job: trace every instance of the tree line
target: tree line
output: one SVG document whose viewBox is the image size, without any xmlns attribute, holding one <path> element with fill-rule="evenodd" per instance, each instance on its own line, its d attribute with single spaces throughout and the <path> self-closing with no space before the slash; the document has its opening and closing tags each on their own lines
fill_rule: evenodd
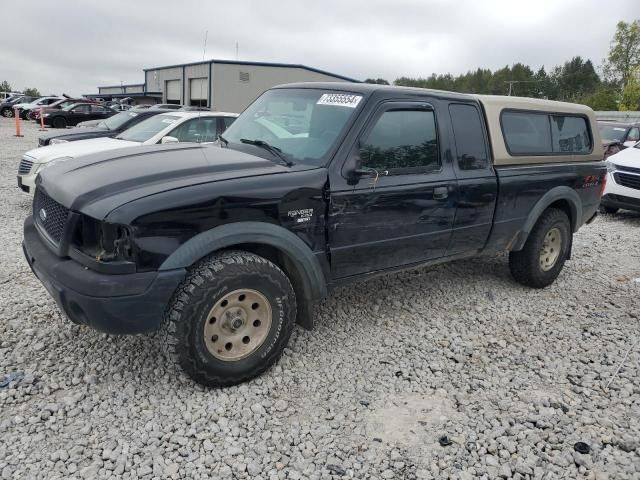
<svg viewBox="0 0 640 480">
<path fill-rule="evenodd" d="M 482 68 L 459 75 L 433 73 L 425 78 L 400 77 L 393 82 L 394 85 L 435 89 L 466 93 L 508 95 L 541 98 L 587 104 L 595 110 L 640 110 L 640 19 L 627 23 L 622 21 L 617 24 L 616 31 L 611 43 L 609 53 L 598 73 L 591 60 L 576 56 L 561 65 L 553 67 L 549 72 L 543 66 L 535 70 L 526 64 L 516 63 L 494 71 Z M 370 78 L 364 81 L 369 83 L 390 84 L 383 78 Z"/>
<path fill-rule="evenodd" d="M 40 94 L 37 88 L 26 88 L 21 91 L 24 95 L 37 97 L 41 95 Z M 5 80 L 5 81 L 0 82 L 0 92 L 12 92 L 13 90 L 11 85 Z"/>
</svg>

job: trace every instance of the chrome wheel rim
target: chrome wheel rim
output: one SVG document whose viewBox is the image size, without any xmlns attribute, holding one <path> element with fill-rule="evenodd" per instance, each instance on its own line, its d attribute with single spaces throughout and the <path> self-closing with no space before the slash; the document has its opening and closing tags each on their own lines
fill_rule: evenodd
<svg viewBox="0 0 640 480">
<path fill-rule="evenodd" d="M 265 341 L 271 328 L 272 318 L 272 308 L 266 297 L 256 290 L 246 289 L 239 289 L 231 292 L 219 299 L 210 311 L 204 326 L 204 333 L 205 343 L 209 352 L 217 359 L 225 361 L 236 361 L 246 358 L 255 352 Z"/>
<path fill-rule="evenodd" d="M 544 237 L 543 245 L 540 254 L 540 266 L 543 271 L 548 271 L 553 268 L 559 258 L 562 246 L 562 238 L 560 230 L 557 228 L 551 228 Z"/>
</svg>

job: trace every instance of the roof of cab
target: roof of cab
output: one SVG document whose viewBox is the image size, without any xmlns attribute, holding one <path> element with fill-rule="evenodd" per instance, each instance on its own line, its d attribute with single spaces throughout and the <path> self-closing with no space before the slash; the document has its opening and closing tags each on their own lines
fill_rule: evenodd
<svg viewBox="0 0 640 480">
<path fill-rule="evenodd" d="M 415 87 L 395 86 L 375 84 L 363 83 L 335 82 L 299 82 L 294 83 L 279 85 L 273 88 L 309 88 L 327 90 L 345 91 L 365 95 L 369 95 L 378 91 L 384 91 L 426 95 L 431 94 L 441 97 L 454 98 L 468 100 L 475 100 L 472 95 L 453 92 L 440 90 L 419 88 Z"/>
</svg>

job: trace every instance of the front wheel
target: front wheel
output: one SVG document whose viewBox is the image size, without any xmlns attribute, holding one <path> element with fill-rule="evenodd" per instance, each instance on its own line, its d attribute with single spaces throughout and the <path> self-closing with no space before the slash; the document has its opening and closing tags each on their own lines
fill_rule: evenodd
<svg viewBox="0 0 640 480">
<path fill-rule="evenodd" d="M 294 291 L 288 278 L 280 268 L 270 261 L 257 255 L 242 251 L 227 251 L 208 257 L 192 268 L 186 279 L 178 289 L 167 311 L 161 331 L 161 337 L 165 351 L 171 360 L 177 362 L 186 373 L 197 382 L 210 387 L 220 387 L 238 384 L 261 374 L 277 361 L 287 344 L 295 323 L 296 313 L 296 300 Z"/>
<path fill-rule="evenodd" d="M 515 280 L 524 285 L 535 288 L 543 288 L 554 282 L 562 269 L 568 254 L 572 238 L 570 221 L 566 213 L 558 209 L 550 208 L 545 211 L 538 220 L 531 232 L 522 250 L 509 253 L 509 264 L 511 273 Z"/>
<path fill-rule="evenodd" d="M 14 111 L 10 108 L 3 108 L 1 114 L 6 118 L 13 118 L 14 116 Z"/>
</svg>

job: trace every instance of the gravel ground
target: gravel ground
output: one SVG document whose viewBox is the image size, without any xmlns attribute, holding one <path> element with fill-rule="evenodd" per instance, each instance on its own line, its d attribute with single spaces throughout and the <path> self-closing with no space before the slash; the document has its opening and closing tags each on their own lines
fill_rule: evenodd
<svg viewBox="0 0 640 480">
<path fill-rule="evenodd" d="M 484 258 L 389 276 L 337 290 L 317 308 L 317 328 L 311 333 L 298 328 L 278 366 L 249 384 L 222 390 L 204 390 L 168 366 L 152 337 L 111 337 L 65 321 L 23 259 L 20 245 L 22 221 L 29 211 L 30 199 L 16 189 L 15 174 L 20 154 L 36 145 L 37 127 L 26 124 L 23 138 L 13 138 L 12 122 L 0 118 L 0 237 L 5 253 L 0 258 L 0 375 L 19 372 L 24 375 L 0 390 L 0 478 L 253 478 L 272 479 L 391 478 L 640 479 L 640 343 L 631 352 L 617 375 L 613 375 L 625 354 L 639 338 L 640 294 L 639 215 L 628 212 L 599 218 L 576 235 L 573 257 L 555 284 L 541 292 L 521 287 L 510 279 L 506 258 Z M 590 445 L 590 454 L 576 453 L 573 445 L 580 441 Z M 445 433 L 450 441 L 438 442 Z"/>
</svg>

